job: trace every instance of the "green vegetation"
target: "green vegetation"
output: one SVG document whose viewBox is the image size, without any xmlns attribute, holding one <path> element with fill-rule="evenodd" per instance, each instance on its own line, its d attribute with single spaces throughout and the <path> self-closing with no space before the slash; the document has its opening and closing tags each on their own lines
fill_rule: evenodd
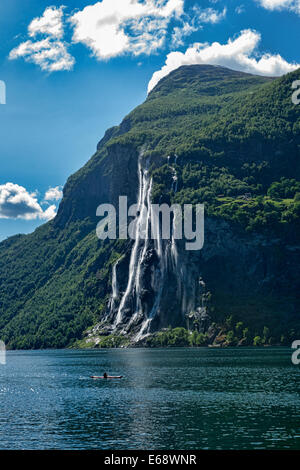
<svg viewBox="0 0 300 470">
<path fill-rule="evenodd" d="M 261 337 L 259 336 L 255 336 L 254 340 L 253 341 L 253 345 L 256 346 L 262 346 L 263 343 Z"/>
<path fill-rule="evenodd" d="M 267 183 L 250 183 L 254 181 L 264 180 L 263 176 L 252 178 L 244 175 L 249 175 L 249 167 L 243 165 L 239 173 L 231 174 L 228 168 L 219 168 L 214 165 L 210 166 L 199 163 L 188 163 L 182 167 L 176 166 L 179 181 L 178 192 L 174 194 L 166 189 L 171 187 L 172 172 L 167 164 L 153 172 L 156 183 L 154 191 L 154 200 L 159 201 L 163 192 L 167 201 L 180 204 L 189 203 L 205 203 L 207 215 L 224 218 L 226 220 L 233 222 L 249 231 L 263 231 L 268 230 L 284 231 L 286 226 L 294 225 L 296 230 L 299 226 L 300 205 L 299 194 L 300 183 L 294 179 L 282 178 L 279 182 Z M 261 165 L 260 170 L 252 163 L 252 173 L 267 171 L 268 165 Z M 281 187 L 281 193 L 277 187 Z M 199 188 L 199 181 L 202 182 Z"/>
<path fill-rule="evenodd" d="M 60 348 L 72 345 L 90 325 L 95 324 L 104 308 L 110 286 L 110 277 L 111 267 L 118 255 L 117 250 L 123 244 L 102 243 L 96 238 L 94 221 L 86 220 L 72 222 L 63 231 L 56 228 L 52 221 L 39 228 L 31 235 L 13 237 L 0 244 L 0 269 L 2 280 L 0 287 L 1 308 L 0 323 L 0 338 L 7 343 L 10 348 L 26 349 L 35 348 Z"/>
<path fill-rule="evenodd" d="M 157 332 L 159 333 L 148 339 L 147 344 L 150 347 L 178 347 L 185 346 L 189 345 L 189 341 L 190 333 L 184 328 L 180 328 L 180 327 L 173 329 L 171 327 L 166 331 Z"/>
<path fill-rule="evenodd" d="M 147 339 L 147 347 L 176 347 L 199 346 L 204 346 L 208 344 L 208 340 L 207 336 L 202 333 L 198 333 L 197 331 L 189 332 L 186 328 L 178 327 L 173 329 L 170 327 L 165 331 L 161 331 L 155 334 Z"/>
<path fill-rule="evenodd" d="M 210 327 L 210 331 L 205 333 L 200 333 L 197 331 L 189 331 L 183 327 L 171 328 L 155 333 L 147 338 L 146 343 L 147 347 L 205 347 L 209 345 L 228 347 L 229 346 L 263 346 L 282 345 L 289 346 L 297 337 L 295 330 L 290 330 L 286 336 L 278 334 L 278 331 L 274 327 L 274 335 L 271 337 L 270 329 L 265 326 L 261 331 L 257 329 L 244 328 L 243 322 L 238 322 L 230 330 L 229 321 L 231 326 L 233 319 L 231 315 L 225 320 L 223 324 L 214 324 Z"/>
</svg>

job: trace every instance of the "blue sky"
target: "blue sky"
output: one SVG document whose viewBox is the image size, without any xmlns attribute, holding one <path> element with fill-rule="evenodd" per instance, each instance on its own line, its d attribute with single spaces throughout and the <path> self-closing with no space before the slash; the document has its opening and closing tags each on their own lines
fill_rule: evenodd
<svg viewBox="0 0 300 470">
<path fill-rule="evenodd" d="M 108 127 L 118 124 L 126 114 L 145 99 L 147 92 L 163 76 L 182 64 L 197 63 L 213 63 L 264 75 L 281 75 L 297 67 L 300 62 L 299 34 L 300 0 L 210 0 L 105 0 L 101 2 L 77 0 L 65 2 L 38 0 L 0 0 L 0 79 L 6 83 L 6 105 L 0 104 L 0 240 L 17 233 L 27 233 L 55 215 L 61 194 L 61 189 L 70 175 L 84 164 L 95 151 L 96 145 Z"/>
</svg>

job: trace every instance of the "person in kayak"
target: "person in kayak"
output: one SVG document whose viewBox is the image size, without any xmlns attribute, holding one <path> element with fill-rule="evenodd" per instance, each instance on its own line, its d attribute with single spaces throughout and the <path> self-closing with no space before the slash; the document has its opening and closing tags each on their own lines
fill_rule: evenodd
<svg viewBox="0 0 300 470">
<path fill-rule="evenodd" d="M 106 372 L 104 372 L 103 377 L 104 378 L 106 379 L 108 377 Z"/>
</svg>

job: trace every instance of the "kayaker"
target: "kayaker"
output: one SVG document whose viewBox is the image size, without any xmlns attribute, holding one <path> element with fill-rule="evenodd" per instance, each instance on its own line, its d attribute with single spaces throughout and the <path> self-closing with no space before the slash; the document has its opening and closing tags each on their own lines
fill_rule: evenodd
<svg viewBox="0 0 300 470">
<path fill-rule="evenodd" d="M 103 378 L 107 379 L 107 377 L 108 377 L 106 372 L 104 372 L 103 377 Z"/>
</svg>

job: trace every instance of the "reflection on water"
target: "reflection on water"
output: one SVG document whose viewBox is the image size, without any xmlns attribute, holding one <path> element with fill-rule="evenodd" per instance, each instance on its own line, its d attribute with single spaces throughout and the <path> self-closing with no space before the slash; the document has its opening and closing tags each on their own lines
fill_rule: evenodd
<svg viewBox="0 0 300 470">
<path fill-rule="evenodd" d="M 291 350 L 280 348 L 254 349 L 228 349 L 220 350 L 202 348 L 198 349 L 152 349 L 81 351 L 27 351 L 8 352 L 6 365 L 0 367 L 0 449 L 207 449 L 300 448 L 300 424 L 299 367 L 291 364 Z M 123 380 L 92 380 L 88 376 L 101 374 L 105 371 L 117 375 L 124 375 Z"/>
</svg>

